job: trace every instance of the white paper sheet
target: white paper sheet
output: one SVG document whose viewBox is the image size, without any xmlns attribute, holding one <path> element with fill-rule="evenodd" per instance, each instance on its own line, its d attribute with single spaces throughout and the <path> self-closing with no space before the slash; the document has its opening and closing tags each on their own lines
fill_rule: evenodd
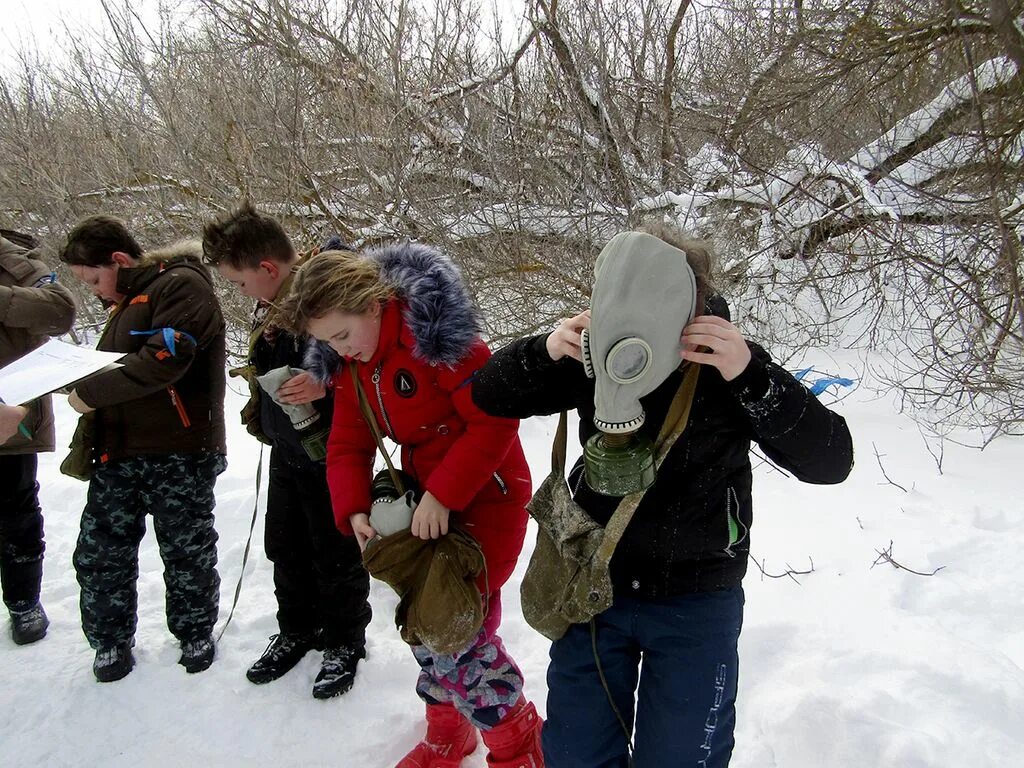
<svg viewBox="0 0 1024 768">
<path fill-rule="evenodd" d="M 96 351 L 90 348 L 77 346 L 52 338 L 42 346 L 0 369 L 0 400 L 10 405 L 22 405 L 43 395 L 60 389 L 109 367 L 121 367 L 116 361 L 123 357 L 124 353 Z"/>
</svg>

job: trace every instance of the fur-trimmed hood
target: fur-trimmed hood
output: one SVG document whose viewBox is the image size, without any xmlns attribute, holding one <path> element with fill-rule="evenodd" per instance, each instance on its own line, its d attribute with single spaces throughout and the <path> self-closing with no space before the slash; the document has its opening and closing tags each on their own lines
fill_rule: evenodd
<svg viewBox="0 0 1024 768">
<path fill-rule="evenodd" d="M 213 282 L 209 271 L 203 262 L 203 253 L 201 240 L 181 240 L 168 246 L 145 252 L 134 267 L 118 269 L 117 288 L 120 293 L 130 296 L 140 291 L 161 273 L 172 266 L 191 268 L 199 274 L 212 286 Z"/>
<path fill-rule="evenodd" d="M 400 243 L 366 249 L 363 256 L 379 263 L 382 279 L 395 288 L 396 298 L 402 303 L 402 319 L 414 338 L 414 356 L 429 364 L 453 367 L 465 357 L 481 330 L 480 316 L 458 269 L 449 257 L 437 249 L 422 244 L 406 241 Z M 326 382 L 342 367 L 340 357 L 325 343 L 311 340 L 305 355 L 305 369 L 320 380 Z"/>
</svg>

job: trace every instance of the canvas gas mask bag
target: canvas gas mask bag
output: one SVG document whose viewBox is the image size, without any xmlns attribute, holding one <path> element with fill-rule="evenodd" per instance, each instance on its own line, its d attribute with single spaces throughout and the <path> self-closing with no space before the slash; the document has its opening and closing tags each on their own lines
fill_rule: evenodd
<svg viewBox="0 0 1024 768">
<path fill-rule="evenodd" d="M 681 331 L 693 319 L 697 302 L 697 281 L 684 252 L 653 235 L 640 232 L 623 232 L 611 239 L 602 250 L 595 264 L 595 280 L 590 302 L 591 324 L 582 333 L 581 345 L 583 362 L 588 377 L 595 379 L 595 425 L 599 431 L 583 447 L 587 484 L 597 492 L 620 497 L 648 487 L 654 482 L 654 448 L 650 440 L 637 433 L 645 418 L 640 399 L 656 389 L 678 367 Z"/>
<path fill-rule="evenodd" d="M 595 522 L 573 499 L 564 475 L 567 441 L 567 414 L 562 411 L 552 448 L 552 469 L 526 508 L 539 525 L 536 544 L 526 573 L 521 584 L 521 600 L 524 617 L 533 628 L 551 640 L 561 638 L 572 624 L 586 622 L 611 606 L 613 595 L 609 564 L 615 549 L 633 515 L 645 495 L 646 489 L 624 496 L 605 528 Z M 700 365 L 689 363 L 655 444 L 654 469 L 658 468 L 687 425 L 698 377 Z"/>
</svg>

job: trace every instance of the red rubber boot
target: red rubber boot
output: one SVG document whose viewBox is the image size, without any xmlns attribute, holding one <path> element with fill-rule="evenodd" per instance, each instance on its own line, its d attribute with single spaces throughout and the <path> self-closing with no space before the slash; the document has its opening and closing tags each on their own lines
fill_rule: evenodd
<svg viewBox="0 0 1024 768">
<path fill-rule="evenodd" d="M 488 748 L 487 765 L 493 768 L 543 768 L 544 764 L 540 738 L 542 723 L 534 705 L 521 698 L 498 725 L 487 731 L 482 732 L 483 740 Z"/>
<path fill-rule="evenodd" d="M 427 732 L 423 740 L 399 762 L 396 768 L 459 768 L 464 757 L 472 753 L 477 746 L 476 729 L 450 704 L 426 705 Z"/>
</svg>

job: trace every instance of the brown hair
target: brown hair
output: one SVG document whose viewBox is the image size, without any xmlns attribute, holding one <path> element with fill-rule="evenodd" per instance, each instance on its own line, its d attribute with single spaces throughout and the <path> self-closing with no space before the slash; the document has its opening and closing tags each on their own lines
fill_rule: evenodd
<svg viewBox="0 0 1024 768">
<path fill-rule="evenodd" d="M 117 218 L 105 215 L 94 215 L 80 221 L 70 233 L 66 243 L 60 254 L 60 260 L 70 265 L 96 267 L 108 265 L 113 262 L 112 255 L 116 252 L 126 253 L 133 259 L 142 258 L 143 252 L 139 244 L 129 232 L 125 223 Z"/>
<path fill-rule="evenodd" d="M 310 320 L 320 318 L 333 311 L 351 314 L 361 314 L 367 311 L 374 301 L 387 302 L 397 291 L 381 276 L 379 264 L 357 252 L 333 250 L 317 254 L 304 263 L 296 273 L 289 295 L 279 304 L 279 310 L 288 326 L 296 331 L 304 332 Z"/>
<path fill-rule="evenodd" d="M 294 252 L 292 245 L 282 226 L 275 218 L 257 211 L 250 201 L 246 200 L 235 210 L 208 222 L 203 228 L 203 260 L 214 266 L 225 264 L 235 269 L 257 269 L 262 261 L 269 260 L 285 263 L 290 261 Z"/>
<path fill-rule="evenodd" d="M 641 223 L 637 230 L 658 238 L 685 253 L 688 263 L 695 275 L 697 284 L 697 314 L 701 314 L 706 298 L 717 293 L 712 277 L 715 265 L 715 257 L 711 246 L 708 242 L 688 236 L 676 226 L 658 218 L 650 218 Z"/>
</svg>

